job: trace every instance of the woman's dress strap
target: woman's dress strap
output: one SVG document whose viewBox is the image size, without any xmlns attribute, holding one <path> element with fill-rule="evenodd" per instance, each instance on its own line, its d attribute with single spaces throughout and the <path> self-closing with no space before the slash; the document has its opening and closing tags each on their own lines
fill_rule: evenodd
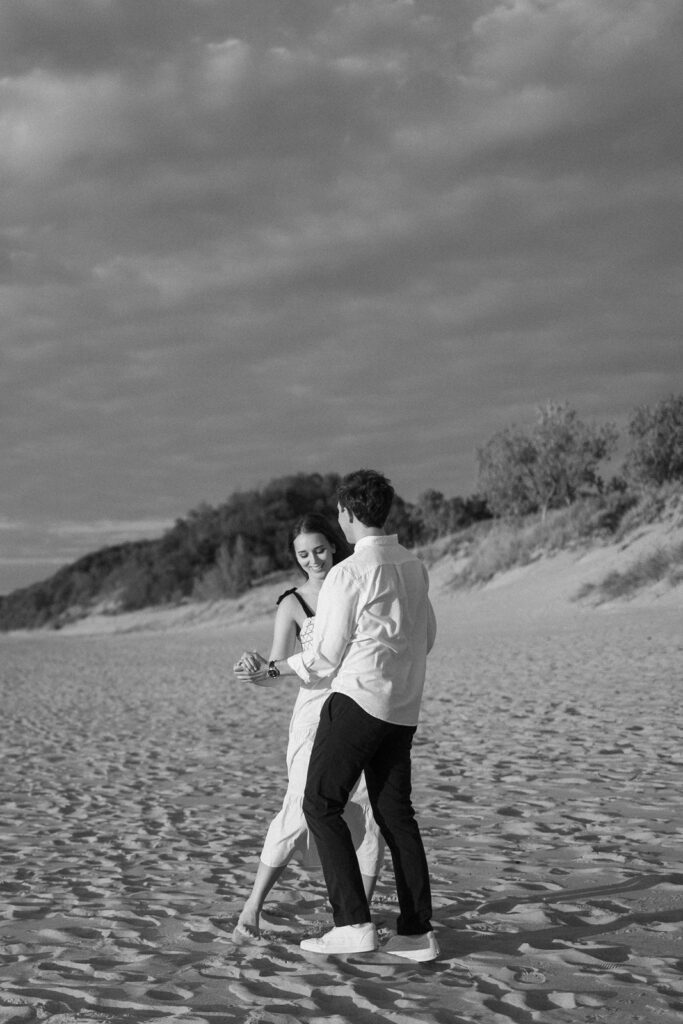
<svg viewBox="0 0 683 1024">
<path fill-rule="evenodd" d="M 278 598 L 276 603 L 279 604 L 288 595 L 293 594 L 300 604 L 308 618 L 313 617 L 315 614 L 314 610 L 310 607 L 303 597 L 299 594 L 296 588 L 291 588 L 286 591 Z"/>
</svg>

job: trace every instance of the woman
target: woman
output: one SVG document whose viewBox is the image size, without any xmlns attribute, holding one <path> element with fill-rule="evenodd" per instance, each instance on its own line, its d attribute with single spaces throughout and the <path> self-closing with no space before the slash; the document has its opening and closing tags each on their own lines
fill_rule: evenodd
<svg viewBox="0 0 683 1024">
<path fill-rule="evenodd" d="M 260 914 L 267 895 L 293 857 L 299 857 L 305 868 L 319 867 L 320 862 L 303 814 L 302 804 L 310 754 L 317 729 L 321 709 L 330 691 L 324 682 L 316 687 L 300 687 L 290 724 L 287 754 L 288 786 L 282 807 L 269 826 L 252 890 L 239 917 L 232 937 L 236 943 L 258 940 Z M 299 587 L 287 590 L 278 598 L 272 645 L 268 661 L 283 659 L 294 653 L 298 642 L 304 650 L 312 640 L 313 620 L 321 587 L 332 566 L 347 557 L 351 550 L 343 535 L 322 514 L 312 513 L 300 519 L 293 528 L 293 553 L 306 581 Z M 351 796 L 344 815 L 354 842 L 368 902 L 372 896 L 384 851 L 384 844 L 373 816 L 363 776 Z M 254 671 L 253 652 L 245 652 L 234 667 L 237 678 L 266 686 L 277 685 L 281 677 L 272 677 L 263 671 Z"/>
</svg>

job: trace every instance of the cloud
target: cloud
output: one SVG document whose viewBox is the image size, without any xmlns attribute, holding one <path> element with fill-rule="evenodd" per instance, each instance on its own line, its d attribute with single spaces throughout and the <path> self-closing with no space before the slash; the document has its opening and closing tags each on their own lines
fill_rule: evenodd
<svg viewBox="0 0 683 1024">
<path fill-rule="evenodd" d="M 105 520 L 82 522 L 72 522 L 64 521 L 48 527 L 50 533 L 55 536 L 67 538 L 88 536 L 109 538 L 108 543 L 113 543 L 122 538 L 126 538 L 133 534 L 140 536 L 154 536 L 160 533 L 171 525 L 167 520 L 149 519 L 147 520 Z"/>
<path fill-rule="evenodd" d="M 680 371 L 680 140 L 682 8 L 678 0 L 490 0 L 475 5 L 404 0 L 234 0 L 8 0 L 0 6 L 0 167 L 4 221 L 0 234 L 0 309 L 3 319 L 2 467 L 6 513 L 16 522 L 170 521 L 193 506 L 293 470 L 352 468 L 359 461 L 382 465 L 409 499 L 430 485 L 452 494 L 476 487 L 476 447 L 507 421 L 530 416 L 539 401 L 568 399 L 584 414 L 625 419 L 630 409 L 678 386 Z"/>
<path fill-rule="evenodd" d="M 158 537 L 173 524 L 163 519 L 131 520 L 101 520 L 49 522 L 0 519 L 0 595 L 52 575 L 61 567 L 74 561 L 88 552 L 134 540 Z"/>
</svg>

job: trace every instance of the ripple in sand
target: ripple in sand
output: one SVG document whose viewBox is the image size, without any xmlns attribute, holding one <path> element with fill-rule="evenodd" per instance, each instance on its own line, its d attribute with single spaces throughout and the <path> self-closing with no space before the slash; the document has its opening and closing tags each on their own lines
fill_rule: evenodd
<svg viewBox="0 0 683 1024">
<path fill-rule="evenodd" d="M 238 702 L 223 675 L 232 634 L 40 639 L 3 645 L 3 661 L 20 670 L 21 685 L 3 677 L 0 696 L 7 727 L 0 740 L 6 800 L 0 797 L 2 883 L 0 890 L 0 996 L 18 999 L 12 1012 L 44 1018 L 113 1021 L 256 1022 L 394 1020 L 440 1024 L 489 1018 L 561 1024 L 593 1016 L 624 1021 L 634 1012 L 666 1022 L 681 999 L 683 889 L 674 872 L 683 873 L 680 845 L 683 797 L 680 769 L 683 730 L 670 687 L 673 650 L 660 618 L 649 627 L 656 641 L 645 644 L 637 622 L 622 630 L 618 617 L 574 629 L 468 632 L 458 640 L 457 679 L 450 656 L 433 655 L 422 724 L 415 750 L 415 790 L 433 873 L 435 924 L 443 953 L 436 965 L 412 965 L 378 954 L 311 962 L 300 953 L 297 940 L 330 927 L 321 881 L 293 867 L 269 902 L 269 944 L 264 951 L 233 952 L 227 941 L 253 873 L 265 827 L 280 798 L 288 707 L 266 692 Z M 379 884 L 375 905 L 387 934 L 398 911 L 389 875 Z"/>
</svg>

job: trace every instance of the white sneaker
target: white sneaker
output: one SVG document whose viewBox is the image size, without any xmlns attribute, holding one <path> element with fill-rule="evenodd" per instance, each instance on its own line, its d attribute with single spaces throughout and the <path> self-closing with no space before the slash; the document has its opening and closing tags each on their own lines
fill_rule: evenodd
<svg viewBox="0 0 683 1024">
<path fill-rule="evenodd" d="M 310 952 L 328 955 L 335 954 L 348 954 L 375 951 L 378 947 L 378 940 L 375 925 L 371 923 L 366 923 L 346 926 L 334 927 L 328 932 L 318 938 L 303 939 L 300 944 L 301 949 Z"/>
<path fill-rule="evenodd" d="M 417 962 L 425 962 L 433 960 L 439 956 L 440 950 L 433 931 L 430 931 L 421 935 L 394 935 L 382 946 L 382 951 Z"/>
</svg>

